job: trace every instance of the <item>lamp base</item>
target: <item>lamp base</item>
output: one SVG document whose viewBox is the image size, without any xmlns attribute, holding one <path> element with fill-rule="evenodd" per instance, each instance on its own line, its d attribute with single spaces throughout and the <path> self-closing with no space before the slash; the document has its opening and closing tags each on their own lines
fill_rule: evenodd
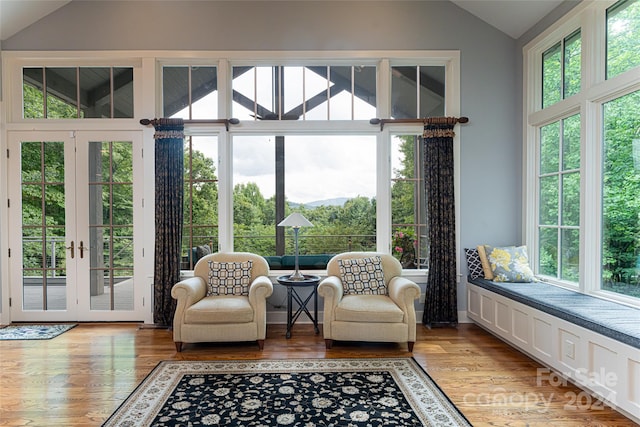
<svg viewBox="0 0 640 427">
<path fill-rule="evenodd" d="M 305 280 L 305 276 L 299 271 L 295 271 L 295 272 L 291 274 L 288 278 L 288 280 L 295 281 L 300 281 Z"/>
</svg>

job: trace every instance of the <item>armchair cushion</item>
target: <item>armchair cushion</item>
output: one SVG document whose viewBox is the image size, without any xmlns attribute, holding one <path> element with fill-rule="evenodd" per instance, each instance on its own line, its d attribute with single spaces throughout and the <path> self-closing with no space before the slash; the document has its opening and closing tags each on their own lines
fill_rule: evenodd
<svg viewBox="0 0 640 427">
<path fill-rule="evenodd" d="M 382 269 L 380 256 L 375 256 L 364 258 L 338 259 L 340 273 L 345 295 L 359 294 L 360 295 L 387 295 L 387 290 Z"/>
<path fill-rule="evenodd" d="M 247 297 L 243 296 L 219 296 L 217 297 L 205 297 L 187 309 L 185 313 L 185 323 L 192 324 L 221 324 L 244 323 L 251 322 L 254 316 L 254 312 Z"/>
<path fill-rule="evenodd" d="M 246 296 L 249 294 L 249 288 L 251 281 L 251 271 L 253 263 L 251 260 L 241 262 L 226 262 L 208 261 L 209 269 L 208 277 L 207 296 L 229 295 Z"/>
<path fill-rule="evenodd" d="M 356 322 L 387 323 L 402 323 L 404 319 L 404 313 L 389 297 L 382 295 L 345 295 L 335 309 L 335 321 Z"/>
</svg>

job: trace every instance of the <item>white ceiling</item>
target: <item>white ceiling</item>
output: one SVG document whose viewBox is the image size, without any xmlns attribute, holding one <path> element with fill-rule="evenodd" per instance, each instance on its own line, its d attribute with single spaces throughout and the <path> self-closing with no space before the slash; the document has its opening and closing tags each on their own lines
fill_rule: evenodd
<svg viewBox="0 0 640 427">
<path fill-rule="evenodd" d="M 560 4 L 564 0 L 450 0 L 455 4 L 465 9 L 496 28 L 515 39 L 519 37 Z M 68 3 L 73 0 L 0 0 L 0 40 L 4 40 Z"/>
</svg>

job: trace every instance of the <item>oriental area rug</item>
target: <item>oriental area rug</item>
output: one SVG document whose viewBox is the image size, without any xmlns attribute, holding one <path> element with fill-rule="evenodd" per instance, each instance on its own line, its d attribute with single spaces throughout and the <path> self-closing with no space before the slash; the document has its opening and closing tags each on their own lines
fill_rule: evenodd
<svg viewBox="0 0 640 427">
<path fill-rule="evenodd" d="M 355 426 L 472 426 L 413 358 L 376 358 L 372 359 L 310 359 L 235 361 L 161 361 L 102 426 L 281 426 L 322 427 Z"/>
<path fill-rule="evenodd" d="M 74 324 L 44 324 L 42 325 L 10 325 L 0 329 L 0 340 L 45 340 L 53 338 L 67 331 L 77 325 Z"/>
</svg>

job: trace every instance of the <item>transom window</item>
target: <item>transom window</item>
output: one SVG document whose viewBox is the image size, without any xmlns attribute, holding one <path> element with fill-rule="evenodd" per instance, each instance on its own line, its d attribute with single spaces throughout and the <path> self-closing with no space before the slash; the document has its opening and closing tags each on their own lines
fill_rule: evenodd
<svg viewBox="0 0 640 427">
<path fill-rule="evenodd" d="M 162 80 L 162 95 L 164 116 L 188 119 L 209 119 L 218 117 L 218 95 L 217 68 L 212 66 L 164 66 Z"/>
<path fill-rule="evenodd" d="M 577 30 L 567 37 L 543 53 L 542 88 L 542 107 L 547 107 L 561 100 L 576 94 L 580 91 L 581 79 L 581 31 Z"/>
<path fill-rule="evenodd" d="M 626 0 L 618 2 L 606 11 L 606 24 L 607 28 L 606 47 L 607 51 L 606 56 L 607 73 L 607 78 L 611 78 L 640 65 L 640 56 L 637 54 L 640 50 L 640 2 L 632 0 Z"/>
<path fill-rule="evenodd" d="M 372 106 L 376 106 L 376 66 L 349 66 L 309 65 L 307 66 L 233 66 L 233 116 L 241 120 L 368 120 L 376 115 L 371 115 Z"/>
<path fill-rule="evenodd" d="M 24 67 L 23 72 L 23 117 L 29 119 L 114 118 L 133 118 L 133 68 L 129 67 Z"/>
<path fill-rule="evenodd" d="M 391 117 L 398 119 L 403 118 L 417 118 L 437 116 L 442 115 L 444 110 L 445 90 L 445 68 L 441 66 L 393 66 L 391 74 Z"/>
</svg>

